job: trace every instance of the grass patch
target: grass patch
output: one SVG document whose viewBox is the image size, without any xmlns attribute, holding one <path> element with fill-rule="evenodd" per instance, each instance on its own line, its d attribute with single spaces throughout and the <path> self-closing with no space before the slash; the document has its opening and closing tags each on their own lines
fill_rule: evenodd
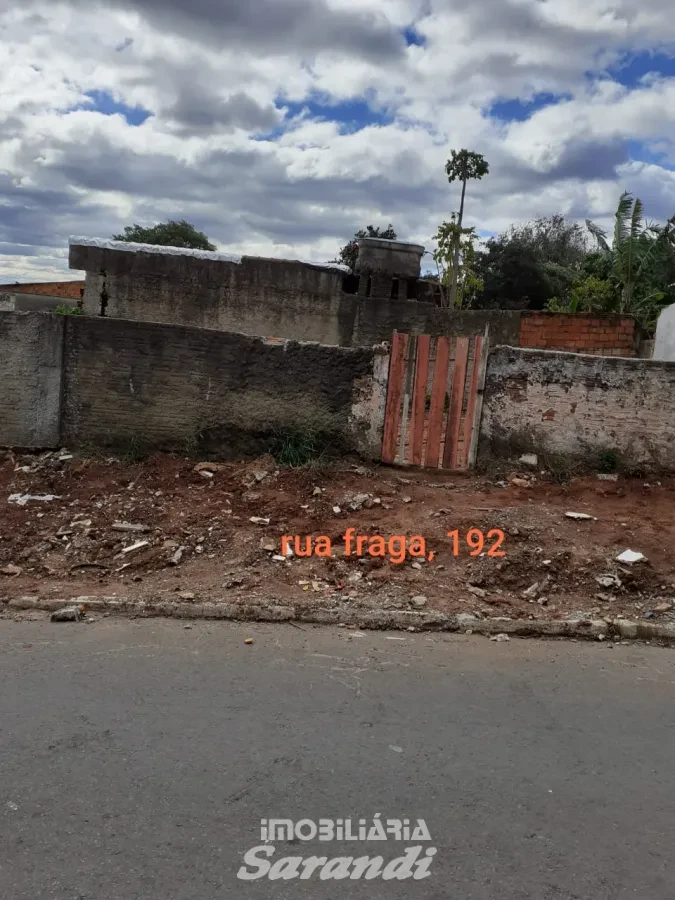
<svg viewBox="0 0 675 900">
<path fill-rule="evenodd" d="M 286 429 L 275 431 L 269 446 L 269 451 L 279 465 L 294 468 L 325 465 L 329 463 L 331 458 L 330 451 L 331 443 L 320 432 L 309 429 Z"/>
<path fill-rule="evenodd" d="M 600 452 L 598 459 L 597 467 L 599 472 L 605 474 L 610 474 L 615 472 L 618 470 L 620 461 L 618 453 L 614 450 L 607 449 Z"/>
</svg>

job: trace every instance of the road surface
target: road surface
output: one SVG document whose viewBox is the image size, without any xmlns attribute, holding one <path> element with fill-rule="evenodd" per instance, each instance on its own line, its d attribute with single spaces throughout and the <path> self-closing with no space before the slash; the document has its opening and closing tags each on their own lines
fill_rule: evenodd
<svg viewBox="0 0 675 900">
<path fill-rule="evenodd" d="M 675 889 L 674 841 L 675 653 L 658 647 L 522 641 L 495 643 L 479 638 L 417 634 L 352 634 L 338 629 L 198 622 L 187 630 L 180 622 L 100 620 L 92 625 L 0 621 L 0 898 L 7 900 L 210 900 L 217 898 L 370 898 L 455 898 L 461 900 L 672 900 Z M 320 867 L 306 880 L 238 880 L 246 852 L 261 845 L 261 818 L 373 820 L 379 812 L 383 819 L 425 819 L 435 851 L 425 879 L 320 880 Z M 408 848 L 390 838 L 385 842 L 275 843 L 271 864 L 283 857 L 382 857 L 386 864 Z"/>
</svg>

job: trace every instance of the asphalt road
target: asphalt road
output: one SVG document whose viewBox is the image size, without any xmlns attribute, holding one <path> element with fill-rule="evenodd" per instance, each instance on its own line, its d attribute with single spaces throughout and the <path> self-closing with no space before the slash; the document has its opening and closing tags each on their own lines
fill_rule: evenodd
<svg viewBox="0 0 675 900">
<path fill-rule="evenodd" d="M 675 894 L 675 778 L 675 652 L 655 647 L 520 641 L 498 644 L 471 637 L 369 634 L 359 638 L 337 630 L 197 623 L 188 631 L 178 622 L 103 620 L 91 625 L 0 621 L 0 897 L 4 900 L 211 900 L 215 898 L 395 898 L 455 898 L 459 900 L 671 900 Z M 244 853 L 261 844 L 260 819 L 372 818 L 379 812 L 383 818 L 424 818 L 436 850 L 426 880 L 319 880 L 238 880 Z M 284 856 L 382 856 L 388 862 L 410 845 L 388 842 L 276 844 L 272 863 Z"/>
</svg>

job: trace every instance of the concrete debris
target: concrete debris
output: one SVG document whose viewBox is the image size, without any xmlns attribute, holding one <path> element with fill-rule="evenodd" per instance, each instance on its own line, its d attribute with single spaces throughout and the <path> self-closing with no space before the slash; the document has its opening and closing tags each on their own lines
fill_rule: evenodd
<svg viewBox="0 0 675 900">
<path fill-rule="evenodd" d="M 333 513 L 337 515 L 341 513 L 341 507 L 337 505 L 336 504 L 333 508 Z"/>
<path fill-rule="evenodd" d="M 214 478 L 215 477 L 213 472 L 208 470 L 203 470 L 198 473 L 202 476 L 202 477 L 208 480 L 210 480 Z"/>
<path fill-rule="evenodd" d="M 237 577 L 231 579 L 224 583 L 225 589 L 231 590 L 244 585 L 245 581 L 244 578 Z"/>
<path fill-rule="evenodd" d="M 498 634 L 490 636 L 490 641 L 495 642 L 509 642 L 510 638 L 507 634 L 503 633 Z"/>
<path fill-rule="evenodd" d="M 286 562 L 287 560 L 288 559 L 284 556 L 280 555 L 275 555 L 271 558 L 275 561 L 280 562 Z"/>
<path fill-rule="evenodd" d="M 598 480 L 610 482 L 614 482 L 618 481 L 618 474 L 614 473 L 598 473 L 596 477 Z"/>
<path fill-rule="evenodd" d="M 61 499 L 61 496 L 49 494 L 43 495 L 36 495 L 15 493 L 10 495 L 7 502 L 14 503 L 20 506 L 25 506 L 29 501 L 44 502 L 52 502 L 50 501 Z"/>
<path fill-rule="evenodd" d="M 538 467 L 538 456 L 535 454 L 525 454 L 519 458 L 519 463 L 533 467 Z"/>
<path fill-rule="evenodd" d="M 313 496 L 318 497 L 322 496 L 322 495 L 324 491 L 323 489 L 319 487 L 315 487 L 313 491 Z"/>
<path fill-rule="evenodd" d="M 401 498 L 403 503 L 408 504 L 412 502 L 412 498 L 409 496 L 404 496 Z"/>
<path fill-rule="evenodd" d="M 529 488 L 531 486 L 531 482 L 527 479 L 513 476 L 509 480 L 510 484 L 517 487 Z"/>
<path fill-rule="evenodd" d="M 355 512 L 361 510 L 367 502 L 371 499 L 369 494 L 362 493 L 354 495 L 346 500 L 350 510 Z"/>
<path fill-rule="evenodd" d="M 418 562 L 414 562 L 411 564 L 411 568 L 417 570 L 422 570 L 422 564 Z"/>
<path fill-rule="evenodd" d="M 472 594 L 477 597 L 481 598 L 485 598 L 488 592 L 482 588 L 469 584 L 466 589 Z"/>
<path fill-rule="evenodd" d="M 149 546 L 149 542 L 146 540 L 140 541 L 123 549 L 119 555 L 125 555 L 136 552 Z"/>
<path fill-rule="evenodd" d="M 617 562 L 627 565 L 632 565 L 641 562 L 645 562 L 647 558 L 642 553 L 627 549 L 620 554 L 615 558 Z"/>
<path fill-rule="evenodd" d="M 671 611 L 673 608 L 673 603 L 669 602 L 663 602 L 654 607 L 654 611 L 658 613 L 663 613 Z"/>
<path fill-rule="evenodd" d="M 213 473 L 223 469 L 226 466 L 213 462 L 206 461 L 198 463 L 194 468 L 194 471 L 200 473 L 205 471 Z"/>
<path fill-rule="evenodd" d="M 536 582 L 523 592 L 522 596 L 527 599 L 536 599 L 536 598 L 540 591 L 540 582 Z"/>
<path fill-rule="evenodd" d="M 427 597 L 422 595 L 413 597 L 410 601 L 411 605 L 417 608 L 422 608 L 426 606 L 428 601 Z"/>
<path fill-rule="evenodd" d="M 271 552 L 273 553 L 277 551 L 277 546 L 275 542 L 262 538 L 260 545 L 261 549 L 267 552 Z"/>
<path fill-rule="evenodd" d="M 12 577 L 16 577 L 22 574 L 22 568 L 17 566 L 13 564 L 9 564 L 1 568 L 0 569 L 0 574 Z"/>
<path fill-rule="evenodd" d="M 184 551 L 184 547 L 179 547 L 173 555 L 170 561 L 172 565 L 177 566 L 181 563 L 183 557 Z"/>
<path fill-rule="evenodd" d="M 72 607 L 67 607 L 53 612 L 51 616 L 51 621 L 56 622 L 76 622 L 81 620 L 81 611 L 79 607 L 74 606 Z"/>
<path fill-rule="evenodd" d="M 256 525 L 265 526 L 269 525 L 271 520 L 268 518 L 258 517 L 254 516 L 249 519 L 251 523 Z"/>
<path fill-rule="evenodd" d="M 121 532 L 140 533 L 146 533 L 150 531 L 149 527 L 141 524 L 137 524 L 122 522 L 115 522 L 111 527 L 113 531 Z M 92 525 L 90 521 L 88 525 Z M 80 523 L 72 523 L 74 525 Z"/>
<path fill-rule="evenodd" d="M 570 511 L 565 513 L 565 517 L 575 520 L 587 520 L 598 521 L 594 516 L 584 513 Z"/>
<path fill-rule="evenodd" d="M 622 587 L 622 583 L 619 577 L 611 573 L 607 573 L 596 577 L 595 580 L 601 586 L 607 588 L 613 588 L 618 589 Z"/>
</svg>

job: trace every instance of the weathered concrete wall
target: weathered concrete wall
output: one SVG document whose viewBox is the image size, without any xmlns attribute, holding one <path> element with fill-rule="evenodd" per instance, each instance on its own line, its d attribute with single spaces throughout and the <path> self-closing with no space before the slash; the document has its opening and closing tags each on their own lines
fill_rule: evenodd
<svg viewBox="0 0 675 900">
<path fill-rule="evenodd" d="M 297 331 L 314 330 L 313 338 L 323 340 L 321 316 L 312 309 L 320 301 L 333 312 L 327 325 L 333 326 L 342 294 L 342 281 L 345 273 L 335 268 L 315 266 L 296 261 L 242 257 L 239 262 L 204 254 L 200 256 L 114 249 L 73 244 L 70 248 L 70 266 L 87 272 L 84 300 L 84 314 L 166 323 L 190 325 L 221 330 L 239 330 L 238 316 L 258 333 L 285 338 L 297 320 Z M 273 305 L 280 324 L 287 333 L 274 333 L 267 330 L 269 307 Z"/>
<path fill-rule="evenodd" d="M 76 306 L 79 301 L 58 296 L 51 296 L 44 294 L 19 293 L 12 295 L 13 306 L 14 310 L 27 312 L 34 311 L 50 312 L 55 311 L 58 306 Z"/>
<path fill-rule="evenodd" d="M 0 312 L 0 442 L 2 446 L 25 448 L 56 447 L 59 443 L 59 426 L 61 391 L 64 317 L 50 314 L 14 312 Z"/>
<path fill-rule="evenodd" d="M 675 361 L 675 304 L 671 304 L 663 310 L 658 319 L 654 341 L 653 354 L 653 359 Z"/>
<path fill-rule="evenodd" d="M 660 469 L 675 469 L 675 442 L 672 435 L 675 418 L 675 363 L 498 347 L 490 353 L 485 390 L 479 455 L 513 455 L 525 452 L 559 454 L 595 465 L 602 451 L 614 451 L 622 463 Z"/>
<path fill-rule="evenodd" d="M 416 278 L 420 276 L 421 261 L 425 248 L 421 245 L 398 241 L 374 238 L 363 238 L 358 240 L 358 257 L 356 265 L 356 272 L 385 272 L 393 275 Z"/>
<path fill-rule="evenodd" d="M 476 310 L 454 311 L 415 301 L 393 300 L 357 299 L 356 304 L 356 313 L 352 335 L 352 344 L 356 346 L 391 340 L 394 330 L 415 334 L 470 336 L 484 333 L 487 324 L 490 328 L 490 340 L 492 344 L 502 343 L 517 344 L 520 325 L 520 312 L 500 312 Z"/>
<path fill-rule="evenodd" d="M 70 446 L 92 443 L 113 448 L 128 446 L 186 451 L 188 447 L 222 457 L 258 453 L 267 449 L 273 434 L 293 430 L 317 432 L 338 450 L 355 450 L 367 457 L 379 457 L 386 393 L 388 357 L 383 350 L 341 348 L 291 342 L 270 344 L 259 338 L 202 329 L 100 318 L 66 317 L 63 440 Z"/>
<path fill-rule="evenodd" d="M 71 267 L 87 270 L 84 310 L 86 314 L 185 325 L 339 346 L 369 346 L 390 339 L 394 330 L 416 333 L 473 335 L 482 332 L 489 321 L 493 343 L 517 343 L 521 312 L 468 311 L 462 312 L 443 310 L 433 304 L 414 301 L 367 298 L 342 293 L 343 272 L 284 260 L 271 260 L 243 257 L 240 263 L 182 255 L 128 251 L 72 244 L 70 251 Z"/>
</svg>

